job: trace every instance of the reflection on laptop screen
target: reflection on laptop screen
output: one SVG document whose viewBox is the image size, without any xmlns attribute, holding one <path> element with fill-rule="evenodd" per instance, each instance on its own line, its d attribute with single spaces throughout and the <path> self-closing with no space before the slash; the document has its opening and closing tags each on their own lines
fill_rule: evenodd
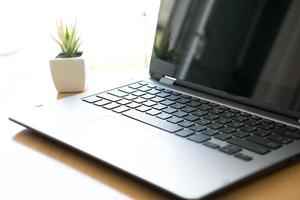
<svg viewBox="0 0 300 200">
<path fill-rule="evenodd" d="M 300 1 L 260 0 L 245 1 L 235 0 L 224 1 L 220 0 L 171 0 L 162 1 L 155 41 L 153 54 L 154 58 L 176 65 L 175 78 L 199 84 L 239 96 L 250 98 L 254 100 L 298 112 L 300 112 Z"/>
</svg>

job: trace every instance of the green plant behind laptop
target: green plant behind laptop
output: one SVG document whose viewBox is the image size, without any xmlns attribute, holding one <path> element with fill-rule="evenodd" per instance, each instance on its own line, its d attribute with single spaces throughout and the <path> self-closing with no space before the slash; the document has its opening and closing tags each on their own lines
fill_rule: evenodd
<svg viewBox="0 0 300 200">
<path fill-rule="evenodd" d="M 165 32 L 161 31 L 157 31 L 156 33 L 153 52 L 154 53 L 154 57 L 157 58 L 167 61 L 171 62 L 175 62 L 176 61 L 178 57 L 179 47 L 178 43 L 176 44 L 174 48 L 170 48 L 170 42 L 172 38 L 171 33 L 167 28 Z"/>
<path fill-rule="evenodd" d="M 81 37 L 77 36 L 76 29 L 76 22 L 74 25 L 70 25 L 69 27 L 66 25 L 60 20 L 57 24 L 58 31 L 57 36 L 58 34 L 58 39 L 53 38 L 60 47 L 61 49 L 61 51 L 64 57 L 75 57 L 78 52 L 78 50 L 80 46 L 80 38 Z"/>
</svg>

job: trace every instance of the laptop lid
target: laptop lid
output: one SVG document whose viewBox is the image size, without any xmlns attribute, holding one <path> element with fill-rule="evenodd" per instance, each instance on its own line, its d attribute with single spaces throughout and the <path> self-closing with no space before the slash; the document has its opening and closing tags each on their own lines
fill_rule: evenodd
<svg viewBox="0 0 300 200">
<path fill-rule="evenodd" d="M 188 87 L 261 108 L 272 112 L 279 113 L 294 118 L 298 121 L 300 114 L 300 1 L 294 0 L 257 0 L 249 1 L 231 0 L 227 1 L 219 0 L 162 0 L 161 2 L 150 68 L 150 74 L 152 78 L 159 79 L 164 76 L 176 78 L 176 83 Z"/>
</svg>

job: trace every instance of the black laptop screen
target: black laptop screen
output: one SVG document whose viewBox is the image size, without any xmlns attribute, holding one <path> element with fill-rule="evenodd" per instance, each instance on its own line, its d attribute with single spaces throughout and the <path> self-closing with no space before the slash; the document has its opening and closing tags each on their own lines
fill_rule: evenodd
<svg viewBox="0 0 300 200">
<path fill-rule="evenodd" d="M 233 0 L 162 0 L 160 10 L 152 57 L 162 62 L 166 62 L 175 67 L 175 78 L 222 91 L 236 96 L 240 96 L 252 99 L 256 101 L 277 106 L 292 111 L 300 112 L 300 1 L 278 0 L 253 0 L 249 1 Z"/>
</svg>

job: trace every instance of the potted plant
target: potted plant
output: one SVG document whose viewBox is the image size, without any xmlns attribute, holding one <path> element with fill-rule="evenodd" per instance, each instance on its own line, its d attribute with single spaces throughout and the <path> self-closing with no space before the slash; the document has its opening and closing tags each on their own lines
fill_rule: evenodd
<svg viewBox="0 0 300 200">
<path fill-rule="evenodd" d="M 57 25 L 58 29 L 58 39 L 54 38 L 55 42 L 60 46 L 61 51 L 55 59 L 50 59 L 50 67 L 53 81 L 56 88 L 58 92 L 80 92 L 85 90 L 86 84 L 86 71 L 85 64 L 84 60 L 82 56 L 83 52 L 78 51 L 80 46 L 80 38 L 76 32 L 76 24 L 69 26 L 65 25 L 61 20 Z"/>
</svg>

